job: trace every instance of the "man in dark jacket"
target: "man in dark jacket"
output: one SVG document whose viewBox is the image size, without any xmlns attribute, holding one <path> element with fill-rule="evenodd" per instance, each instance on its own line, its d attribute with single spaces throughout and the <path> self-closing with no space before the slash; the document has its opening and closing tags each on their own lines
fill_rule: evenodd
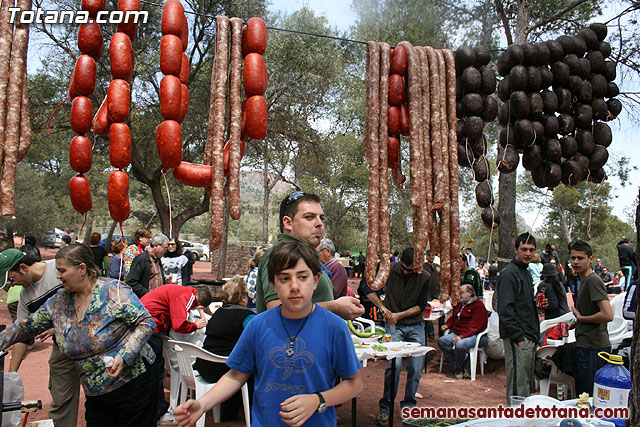
<svg viewBox="0 0 640 427">
<path fill-rule="evenodd" d="M 153 289 L 164 284 L 164 274 L 160 259 L 167 253 L 169 239 L 163 234 L 155 234 L 152 238 L 149 246 L 147 250 L 136 256 L 133 261 L 129 272 L 126 278 L 126 284 L 130 286 L 136 295 L 140 298 Z"/>
<path fill-rule="evenodd" d="M 453 308 L 453 312 L 445 324 L 441 327 L 442 331 L 451 331 L 445 335 L 440 337 L 438 341 L 438 346 L 443 352 L 449 361 L 454 365 L 456 379 L 462 379 L 464 374 L 464 364 L 467 357 L 467 353 L 475 346 L 478 334 L 486 329 L 488 321 L 488 313 L 484 305 L 483 301 L 478 299 L 475 293 L 473 286 L 466 284 L 462 284 L 459 291 L 460 297 L 460 302 Z M 480 347 L 486 346 L 488 339 L 487 335 L 483 335 L 480 340 Z"/>
<path fill-rule="evenodd" d="M 629 240 L 626 236 L 623 236 L 621 240 L 616 245 L 618 252 L 619 261 L 620 267 L 625 277 L 625 282 L 623 288 L 621 289 L 626 290 L 632 274 L 635 267 L 635 254 Z"/>
<path fill-rule="evenodd" d="M 507 383 L 507 404 L 512 396 L 529 396 L 535 387 L 534 378 L 534 366 L 535 354 L 539 339 L 539 322 L 536 304 L 534 298 L 532 278 L 527 269 L 529 263 L 536 250 L 535 238 L 528 233 L 523 233 L 516 238 L 515 245 L 515 257 L 504 269 L 498 278 L 497 291 L 500 336 L 504 342 Z"/>
<path fill-rule="evenodd" d="M 422 314 L 428 302 L 431 278 L 425 270 L 418 274 L 414 271 L 413 266 L 414 251 L 410 246 L 403 251 L 400 262 L 393 263 L 386 285 L 386 294 L 384 304 L 377 295 L 369 289 L 367 296 L 383 313 L 385 320 L 385 330 L 392 335 L 392 341 L 415 342 L 425 346 L 425 337 Z M 416 406 L 415 396 L 424 364 L 424 356 L 407 358 L 407 380 L 404 398 L 401 402 L 401 407 L 412 407 Z M 376 421 L 376 425 L 383 426 L 388 423 L 390 408 L 392 403 L 390 397 L 393 380 L 397 390 L 401 368 L 401 364 L 397 366 L 395 379 L 391 379 L 391 360 L 385 372 L 384 393 L 379 403 L 380 407 L 380 413 Z"/>
</svg>

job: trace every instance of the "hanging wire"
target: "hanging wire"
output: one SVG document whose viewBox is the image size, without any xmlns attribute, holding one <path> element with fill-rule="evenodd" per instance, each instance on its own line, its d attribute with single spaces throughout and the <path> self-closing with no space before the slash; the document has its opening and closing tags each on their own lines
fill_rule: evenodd
<svg viewBox="0 0 640 427">
<path fill-rule="evenodd" d="M 172 206 L 169 189 L 166 177 L 166 172 L 169 171 L 163 168 L 162 173 L 162 177 L 163 177 L 167 195 L 168 200 L 169 218 L 169 236 L 170 240 L 173 236 L 172 235 Z"/>
</svg>

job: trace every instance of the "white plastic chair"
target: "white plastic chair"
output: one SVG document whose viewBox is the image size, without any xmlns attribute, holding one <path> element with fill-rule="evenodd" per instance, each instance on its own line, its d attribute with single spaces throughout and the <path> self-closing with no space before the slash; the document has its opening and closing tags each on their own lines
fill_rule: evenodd
<svg viewBox="0 0 640 427">
<path fill-rule="evenodd" d="M 369 319 L 359 317 L 352 321 L 352 323 L 355 329 L 359 332 L 365 332 L 368 327 L 373 328 L 370 330 L 375 331 L 376 326 L 374 321 Z M 370 326 L 366 327 L 363 325 L 366 324 Z"/>
<path fill-rule="evenodd" d="M 212 388 L 217 383 L 210 383 L 206 381 L 194 370 L 192 365 L 197 357 L 198 358 L 218 363 L 225 363 L 227 357 L 216 355 L 194 345 L 190 343 L 172 340 L 167 341 L 174 346 L 178 358 L 181 381 L 181 389 L 179 403 L 184 403 L 187 399 L 187 393 L 190 389 L 195 392 L 195 399 L 199 398 Z M 250 427 L 250 417 L 248 387 L 245 382 L 241 389 L 246 426 Z M 212 409 L 215 424 L 220 422 L 220 404 Z M 205 413 L 197 422 L 196 427 L 205 427 Z"/>
<path fill-rule="evenodd" d="M 489 325 L 487 328 L 476 336 L 476 342 L 474 347 L 469 350 L 470 372 L 471 381 L 476 381 L 476 367 L 478 360 L 480 363 L 480 374 L 484 376 L 484 365 L 486 364 L 487 358 L 486 354 L 483 349 L 479 345 L 481 337 L 485 335 L 489 332 Z M 440 362 L 439 371 L 441 374 L 443 365 L 444 354 L 445 353 L 441 352 L 441 358 Z"/>
<path fill-rule="evenodd" d="M 614 318 L 616 317 L 623 318 L 623 312 L 622 314 L 626 292 L 622 292 L 610 300 L 610 303 L 612 307 L 613 311 Z"/>
<path fill-rule="evenodd" d="M 570 320 L 574 319 L 574 314 L 570 311 L 558 317 L 550 319 L 546 319 L 540 322 L 540 332 L 542 333 L 561 322 L 567 322 Z"/>
<path fill-rule="evenodd" d="M 575 396 L 575 381 L 574 377 L 566 374 L 561 371 L 550 358 L 554 354 L 558 347 L 564 344 L 561 340 L 559 346 L 554 346 L 548 345 L 537 349 L 536 356 L 538 357 L 545 358 L 550 362 L 552 366 L 549 378 L 543 379 L 539 379 L 540 387 L 540 394 L 548 396 L 551 384 L 555 384 L 557 388 L 557 395 L 559 400 L 564 400 Z"/>
</svg>

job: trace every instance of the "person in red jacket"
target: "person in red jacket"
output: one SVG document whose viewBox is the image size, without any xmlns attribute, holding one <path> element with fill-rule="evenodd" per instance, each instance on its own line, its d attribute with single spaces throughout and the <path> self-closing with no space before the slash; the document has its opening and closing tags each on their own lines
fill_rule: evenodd
<svg viewBox="0 0 640 427">
<path fill-rule="evenodd" d="M 438 346 L 450 362 L 454 365 L 456 378 L 461 379 L 469 373 L 465 371 L 464 366 L 468 351 L 475 346 L 477 334 L 486 329 L 488 321 L 488 313 L 483 302 L 476 297 L 474 289 L 471 285 L 462 285 L 459 291 L 460 299 L 460 303 L 455 306 L 452 313 L 441 329 L 449 332 L 438 339 Z M 480 340 L 480 347 L 486 346 L 488 339 L 485 334 Z"/>
<path fill-rule="evenodd" d="M 208 286 L 191 287 L 172 284 L 166 284 L 153 289 L 145 294 L 140 300 L 155 321 L 156 327 L 148 342 L 156 354 L 157 366 L 164 367 L 163 346 L 163 340 L 161 334 L 166 334 L 172 329 L 180 333 L 189 333 L 206 326 L 207 322 L 201 310 L 200 319 L 194 321 L 190 319 L 190 311 L 194 309 L 208 307 L 212 300 L 212 294 Z M 158 398 L 158 420 L 162 417 L 172 418 L 172 414 L 165 414 L 169 408 L 169 404 L 164 397 L 164 375 L 159 376 L 162 385 L 158 387 L 160 392 Z"/>
</svg>

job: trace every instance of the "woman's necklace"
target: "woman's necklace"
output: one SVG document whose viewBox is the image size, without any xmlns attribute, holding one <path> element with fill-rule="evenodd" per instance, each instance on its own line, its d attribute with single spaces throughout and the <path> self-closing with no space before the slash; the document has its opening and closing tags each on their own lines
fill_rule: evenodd
<svg viewBox="0 0 640 427">
<path fill-rule="evenodd" d="M 282 306 L 280 306 L 280 318 L 284 329 L 288 336 L 289 342 L 289 348 L 285 351 L 287 356 L 290 357 L 294 354 L 294 348 L 293 350 L 294 343 L 302 329 L 303 329 L 314 308 L 315 304 L 313 304 L 310 313 L 306 316 L 304 321 L 299 329 L 293 338 L 292 338 L 287 329 L 282 315 Z"/>
</svg>

